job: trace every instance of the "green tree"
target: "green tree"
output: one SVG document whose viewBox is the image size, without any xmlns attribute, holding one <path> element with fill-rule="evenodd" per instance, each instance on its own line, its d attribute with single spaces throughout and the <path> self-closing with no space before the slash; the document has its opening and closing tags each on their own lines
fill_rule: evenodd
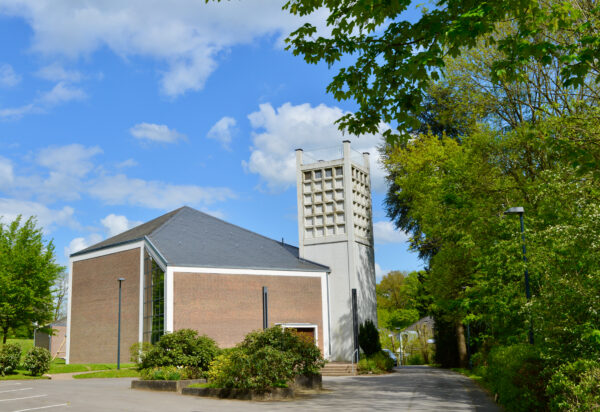
<svg viewBox="0 0 600 412">
<path fill-rule="evenodd" d="M 0 329 L 3 334 L 3 340 L 5 344 L 9 330 L 24 325 L 31 325 L 32 323 L 45 324 L 52 320 L 54 306 L 52 294 L 52 288 L 56 279 L 64 268 L 56 263 L 53 242 L 44 242 L 42 230 L 36 226 L 36 220 L 32 217 L 23 222 L 20 215 L 8 225 L 0 223 Z"/>
<path fill-rule="evenodd" d="M 376 0 L 359 2 L 348 0 L 289 0 L 284 7 L 292 14 L 306 16 L 322 8 L 327 9 L 327 33 L 321 32 L 313 25 L 307 23 L 291 34 L 287 40 L 289 49 L 296 55 L 302 55 L 308 63 L 324 62 L 330 65 L 345 64 L 334 77 L 327 89 L 338 100 L 354 100 L 358 105 L 358 110 L 341 118 L 338 124 L 350 133 L 359 135 L 378 131 L 381 123 L 397 124 L 401 134 L 418 126 L 417 114 L 421 111 L 427 89 L 444 74 L 446 67 L 445 56 L 456 57 L 481 43 L 494 45 L 502 54 L 489 68 L 488 76 L 494 85 L 503 82 L 522 81 L 528 74 L 527 65 L 537 64 L 544 70 L 558 68 L 561 84 L 578 91 L 590 78 L 597 79 L 600 51 L 600 8 L 594 1 L 578 0 L 501 0 L 490 2 L 459 0 L 440 0 L 431 11 L 408 0 L 398 1 Z M 420 12 L 420 18 L 411 22 L 404 13 L 415 6 Z M 392 129 L 385 132 L 389 142 L 395 140 Z M 513 29 L 508 32 L 501 32 L 508 24 Z"/>
<path fill-rule="evenodd" d="M 426 315 L 427 308 L 425 302 L 427 298 L 424 296 L 424 291 L 417 272 L 406 273 L 398 271 L 391 271 L 383 277 L 376 287 L 378 314 L 378 323 L 380 326 L 393 331 L 398 328 L 403 329 L 415 322 L 421 317 Z"/>
</svg>

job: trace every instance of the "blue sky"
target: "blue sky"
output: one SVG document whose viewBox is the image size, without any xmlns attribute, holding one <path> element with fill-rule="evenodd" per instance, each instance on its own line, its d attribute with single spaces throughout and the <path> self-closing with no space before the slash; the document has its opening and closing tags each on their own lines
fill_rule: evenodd
<svg viewBox="0 0 600 412">
<path fill-rule="evenodd" d="M 406 235 L 394 230 L 382 207 L 385 185 L 375 149 L 381 142 L 379 135 L 355 137 L 341 134 L 332 122 L 354 106 L 351 102 L 337 102 L 324 91 L 335 71 L 323 65 L 310 65 L 283 49 L 283 38 L 303 21 L 281 11 L 279 1 L 236 1 L 206 5 L 198 0 L 103 2 L 56 0 L 0 0 L 0 38 L 4 39 L 0 54 L 0 212 L 5 223 L 19 214 L 37 216 L 49 239 L 53 237 L 59 262 L 66 264 L 68 254 L 186 204 L 267 236 L 297 245 L 294 148 L 301 147 L 308 151 L 340 145 L 343 139 L 350 139 L 355 150 L 372 152 L 372 171 L 375 253 L 379 274 L 392 270 L 415 270 L 423 267 L 415 254 L 407 251 Z M 323 14 L 308 17 L 323 30 Z"/>
</svg>

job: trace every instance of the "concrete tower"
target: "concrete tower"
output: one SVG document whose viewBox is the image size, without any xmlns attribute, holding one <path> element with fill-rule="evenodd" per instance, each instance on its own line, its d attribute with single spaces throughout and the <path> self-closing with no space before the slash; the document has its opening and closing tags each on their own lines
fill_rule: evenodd
<svg viewBox="0 0 600 412">
<path fill-rule="evenodd" d="M 352 297 L 352 289 L 356 290 L 356 303 L 358 325 L 368 319 L 377 322 L 375 283 L 376 285 L 374 258 L 369 158 L 369 153 L 351 152 L 350 141 L 343 141 L 343 158 L 339 159 L 303 164 L 303 149 L 296 150 L 297 176 L 298 222 L 300 257 L 330 266 L 331 272 L 328 279 L 328 285 L 330 316 L 330 346 L 331 360 L 348 361 L 352 360 L 355 344 Z M 353 154 L 358 154 L 358 162 L 351 159 Z"/>
</svg>

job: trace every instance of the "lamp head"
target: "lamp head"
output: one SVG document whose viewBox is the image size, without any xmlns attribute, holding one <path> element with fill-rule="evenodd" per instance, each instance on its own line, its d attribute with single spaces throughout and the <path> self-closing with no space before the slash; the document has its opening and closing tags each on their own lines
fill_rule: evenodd
<svg viewBox="0 0 600 412">
<path fill-rule="evenodd" d="M 524 208 L 522 207 L 512 207 L 510 208 L 503 213 L 505 214 L 523 214 L 524 212 Z"/>
<path fill-rule="evenodd" d="M 119 280 L 117 281 L 121 282 L 125 280 L 125 278 L 121 278 L 123 277 L 117 279 Z"/>
</svg>

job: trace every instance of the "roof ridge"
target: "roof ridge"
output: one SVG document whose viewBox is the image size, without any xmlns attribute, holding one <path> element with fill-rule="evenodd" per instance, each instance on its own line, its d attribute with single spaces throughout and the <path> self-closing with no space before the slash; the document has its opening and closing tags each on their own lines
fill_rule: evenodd
<svg viewBox="0 0 600 412">
<path fill-rule="evenodd" d="M 268 237 L 261 234 L 232 223 L 219 218 L 205 212 L 203 212 L 188 206 L 183 206 L 181 209 L 187 208 L 197 213 L 200 213 L 220 222 L 225 223 L 225 224 L 236 228 L 249 233 L 270 241 L 280 245 L 285 245 L 293 247 L 299 249 L 299 247 L 276 240 Z M 151 233 L 158 232 L 158 228 L 157 230 Z M 180 213 L 178 213 L 173 216 L 174 217 Z M 162 229 L 164 225 L 159 228 Z"/>
<path fill-rule="evenodd" d="M 97 250 L 112 246 L 143 239 L 146 234 L 139 235 L 133 238 L 127 239 L 128 234 L 133 233 L 141 227 L 146 225 L 150 225 L 154 222 L 170 214 L 174 214 L 168 217 L 166 221 L 162 223 L 156 228 L 147 234 L 152 234 L 169 222 L 172 218 L 180 212 L 183 207 L 180 208 L 170 211 L 146 222 L 140 224 L 116 235 L 110 237 L 71 254 L 70 257 L 85 254 Z"/>
<path fill-rule="evenodd" d="M 173 215 L 169 217 L 166 221 L 151 232 L 146 236 L 151 236 L 160 232 L 161 231 L 171 223 L 172 223 L 173 219 L 180 214 L 183 210 L 188 209 L 195 211 L 197 211 L 196 210 L 186 205 L 183 206 L 168 213 L 173 213 Z"/>
</svg>

